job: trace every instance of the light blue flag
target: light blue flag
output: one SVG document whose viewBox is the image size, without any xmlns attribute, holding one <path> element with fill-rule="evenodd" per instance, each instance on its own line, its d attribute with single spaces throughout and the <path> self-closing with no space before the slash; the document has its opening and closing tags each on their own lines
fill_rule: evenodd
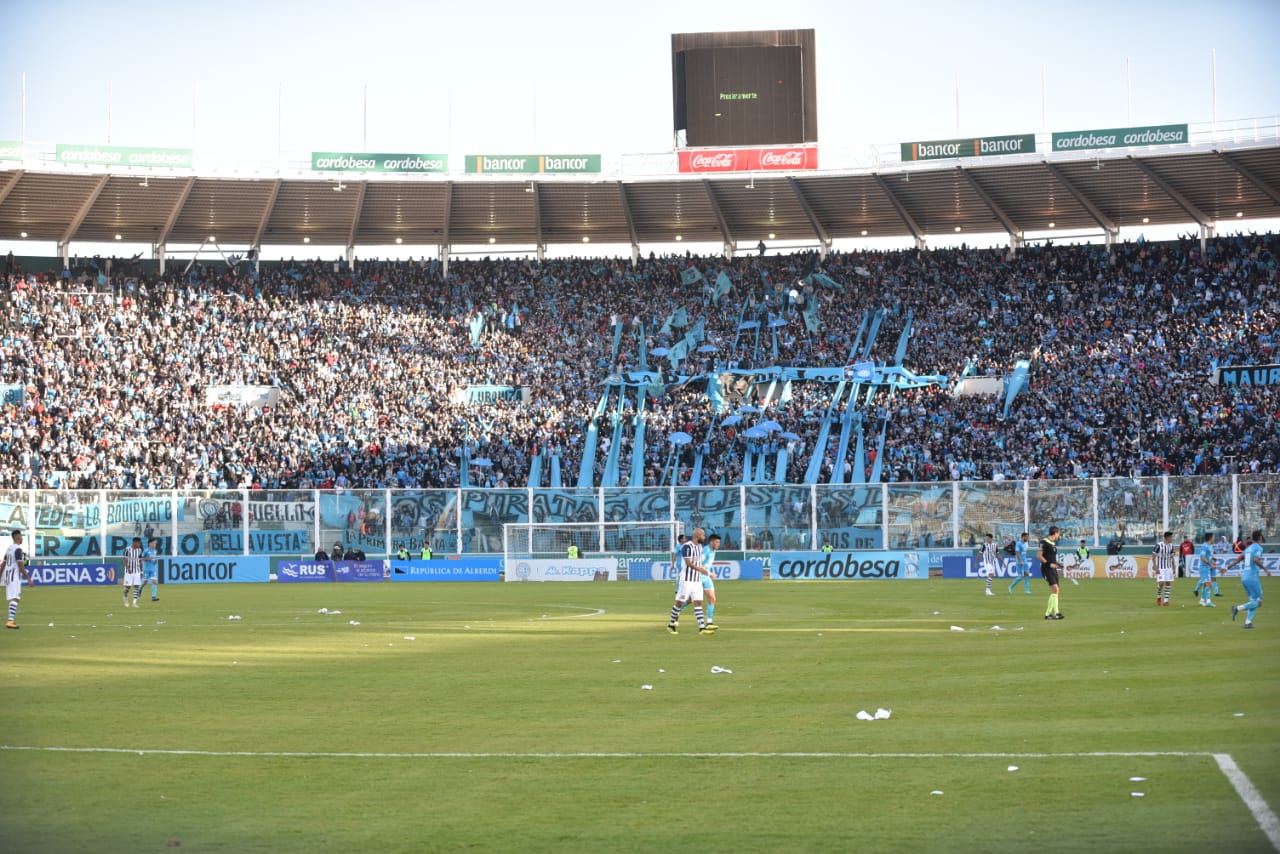
<svg viewBox="0 0 1280 854">
<path fill-rule="evenodd" d="M 669 321 L 670 327 L 675 328 L 683 328 L 689 325 L 689 320 L 686 308 L 682 306 L 674 311 Z"/>
<path fill-rule="evenodd" d="M 695 267 L 691 266 L 681 271 L 681 276 L 682 284 L 686 286 L 694 284 L 703 279 L 703 274 Z"/>
<path fill-rule="evenodd" d="M 732 286 L 732 282 L 726 273 L 721 271 L 716 278 L 715 287 L 712 298 L 713 304 L 718 304 L 718 300 L 723 296 L 729 293 Z"/>
<path fill-rule="evenodd" d="M 473 348 L 478 348 L 485 321 L 483 315 L 477 314 L 470 322 L 470 337 Z"/>
<path fill-rule="evenodd" d="M 805 324 L 807 330 L 811 333 L 817 332 L 820 326 L 820 321 L 818 315 L 818 301 L 811 297 L 806 301 L 806 306 L 802 314 L 802 318 Z"/>
<path fill-rule="evenodd" d="M 816 272 L 812 274 L 812 280 L 819 285 L 825 288 L 833 290 L 842 293 L 845 291 L 845 286 L 826 275 L 820 272 Z"/>
</svg>

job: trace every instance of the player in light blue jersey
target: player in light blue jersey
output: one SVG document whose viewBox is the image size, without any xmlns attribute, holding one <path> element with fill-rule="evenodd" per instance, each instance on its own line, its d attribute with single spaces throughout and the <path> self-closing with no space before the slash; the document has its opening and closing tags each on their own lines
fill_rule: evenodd
<svg viewBox="0 0 1280 854">
<path fill-rule="evenodd" d="M 1253 629 L 1253 618 L 1256 611 L 1261 605 L 1263 596 L 1259 573 L 1265 571 L 1262 561 L 1263 551 L 1262 547 L 1263 535 L 1260 529 L 1252 533 L 1252 542 L 1244 551 L 1242 555 L 1229 565 L 1228 569 L 1241 564 L 1241 582 L 1250 601 L 1238 606 L 1232 606 L 1232 621 L 1241 610 L 1246 614 L 1244 629 Z"/>
<path fill-rule="evenodd" d="M 1198 562 L 1199 578 L 1195 590 L 1199 597 L 1199 605 L 1203 607 L 1215 607 L 1215 603 L 1211 602 L 1211 595 L 1217 591 L 1215 567 L 1213 556 L 1213 534 L 1209 532 L 1204 534 L 1196 555 Z"/>
<path fill-rule="evenodd" d="M 671 569 L 674 578 L 677 591 L 679 589 L 683 565 L 682 550 L 687 537 L 684 533 L 678 534 L 675 546 L 673 550 Z"/>
<path fill-rule="evenodd" d="M 721 540 L 720 535 L 713 533 L 708 538 L 708 542 L 703 548 L 703 566 L 708 570 L 708 574 L 702 576 L 702 581 L 704 596 L 706 603 L 706 617 L 708 627 L 714 626 L 714 617 L 716 605 L 716 596 L 714 582 L 714 577 L 711 572 Z"/>
<path fill-rule="evenodd" d="M 143 549 L 143 576 L 144 584 L 151 584 L 151 601 L 158 601 L 159 564 L 157 559 L 158 551 L 158 541 L 152 538 Z"/>
<path fill-rule="evenodd" d="M 1015 545 L 1015 574 L 1007 592 L 1012 593 L 1020 581 L 1024 584 L 1025 593 L 1031 596 L 1031 572 L 1027 554 L 1029 539 L 1029 533 L 1023 532 Z"/>
</svg>

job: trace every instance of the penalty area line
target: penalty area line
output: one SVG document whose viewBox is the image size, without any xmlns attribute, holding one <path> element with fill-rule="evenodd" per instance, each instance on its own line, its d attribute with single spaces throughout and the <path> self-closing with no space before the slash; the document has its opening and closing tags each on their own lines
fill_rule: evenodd
<svg viewBox="0 0 1280 854">
<path fill-rule="evenodd" d="M 1280 851 L 1280 820 L 1245 774 L 1235 762 L 1231 755 L 1215 753 L 1213 757 L 1221 771 L 1232 785 L 1246 806 L 1250 811 L 1275 850 Z"/>
<path fill-rule="evenodd" d="M 1160 751 L 1114 751 L 1051 753 L 1037 752 L 917 752 L 814 752 L 810 751 L 736 752 L 460 752 L 456 751 L 412 752 L 251 751 L 149 748 L 0 745 L 0 751 L 16 751 L 187 756 L 266 758 L 459 758 L 464 759 L 515 758 L 569 759 L 618 758 L 716 758 L 721 759 L 744 758 L 921 759 L 985 759 L 1194 757 L 1225 756 L 1208 752 Z M 1266 805 L 1237 767 L 1236 772 L 1268 813 Z"/>
</svg>

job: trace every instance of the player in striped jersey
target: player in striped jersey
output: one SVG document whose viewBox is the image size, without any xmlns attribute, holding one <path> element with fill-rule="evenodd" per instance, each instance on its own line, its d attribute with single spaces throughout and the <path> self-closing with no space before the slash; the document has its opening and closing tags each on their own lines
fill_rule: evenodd
<svg viewBox="0 0 1280 854">
<path fill-rule="evenodd" d="M 133 593 L 132 607 L 139 607 L 138 601 L 142 588 L 142 568 L 143 550 L 140 537 L 134 537 L 130 546 L 124 550 L 124 569 L 122 581 L 124 587 L 123 602 L 125 608 L 130 607 L 130 590 L 132 587 Z"/>
<path fill-rule="evenodd" d="M 993 596 L 992 586 L 999 564 L 998 550 L 991 533 L 987 533 L 984 542 L 979 551 L 980 572 L 985 576 L 985 595 Z"/>
<path fill-rule="evenodd" d="M 1176 562 L 1180 554 L 1179 548 L 1173 541 L 1173 531 L 1165 531 L 1161 542 L 1157 543 L 1152 554 L 1153 570 L 1157 578 L 1157 594 L 1156 605 L 1161 606 L 1169 606 L 1171 589 L 1175 571 Z"/>
<path fill-rule="evenodd" d="M 714 627 L 708 627 L 704 617 L 702 576 L 707 575 L 708 571 L 702 562 L 705 533 L 702 528 L 696 528 L 691 538 L 681 546 L 682 565 L 679 577 L 679 584 L 667 627 L 670 633 L 674 634 L 678 633 L 678 621 L 681 609 L 689 602 L 693 602 L 695 614 L 700 633 L 714 632 Z"/>
<path fill-rule="evenodd" d="M 15 630 L 20 627 L 16 624 L 16 617 L 20 600 L 22 579 L 25 578 L 28 583 L 33 583 L 33 579 L 28 569 L 26 557 L 23 546 L 23 536 L 21 531 L 15 530 L 11 534 L 12 542 L 7 548 L 3 557 L 3 579 L 8 605 L 8 618 L 6 628 Z"/>
</svg>

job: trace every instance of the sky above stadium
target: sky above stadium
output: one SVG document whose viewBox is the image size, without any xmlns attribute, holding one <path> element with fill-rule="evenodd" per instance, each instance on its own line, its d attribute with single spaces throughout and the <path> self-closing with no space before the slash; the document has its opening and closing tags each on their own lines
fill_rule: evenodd
<svg viewBox="0 0 1280 854">
<path fill-rule="evenodd" d="M 312 151 L 447 153 L 455 164 L 466 154 L 535 153 L 668 154 L 673 147 L 670 35 L 685 32 L 813 28 L 816 32 L 818 140 L 825 162 L 896 155 L 897 142 L 1176 123 L 1231 125 L 1247 133 L 1255 121 L 1273 130 L 1280 118 L 1280 56 L 1273 47 L 1280 20 L 1278 0 L 1075 2 L 1065 4 L 970 2 L 857 3 L 816 0 L 611 4 L 555 0 L 539 3 L 399 3 L 377 0 L 296 3 L 229 0 L 212 5 L 138 0 L 122 5 L 97 2 L 0 0 L 0 19 L 11 47 L 0 56 L 0 141 L 193 148 L 197 162 L 273 167 L 279 160 L 301 164 Z"/>
<path fill-rule="evenodd" d="M 2 3 L 9 48 L 0 59 L 0 138 L 18 139 L 22 131 L 21 78 L 26 73 L 26 141 L 123 144 L 176 147 L 270 159 L 280 150 L 503 152 L 659 152 L 672 150 L 670 35 L 677 32 L 815 28 L 820 146 L 839 148 L 961 136 L 1210 121 L 1215 107 L 1211 49 L 1216 49 L 1218 120 L 1280 116 L 1280 56 L 1273 47 L 1280 28 L 1280 1 L 1263 0 L 1030 3 L 857 3 L 816 0 L 716 3 L 652 1 L 632 5 L 583 2 L 396 3 L 377 0 L 294 3 L 228 0 L 213 5 L 146 1 L 115 4 L 47 0 Z"/>
</svg>

